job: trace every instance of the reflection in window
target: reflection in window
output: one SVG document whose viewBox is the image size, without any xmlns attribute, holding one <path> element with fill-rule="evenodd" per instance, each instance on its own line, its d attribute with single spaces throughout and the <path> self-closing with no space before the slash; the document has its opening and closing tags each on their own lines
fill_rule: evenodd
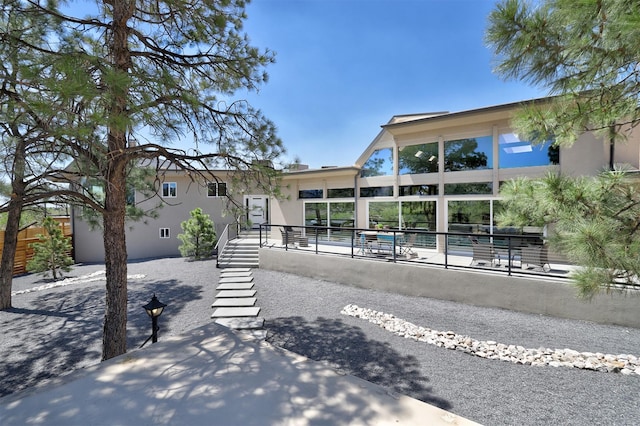
<svg viewBox="0 0 640 426">
<path fill-rule="evenodd" d="M 305 203 L 305 225 L 310 226 L 327 226 L 327 202 L 317 203 L 310 203 Z"/>
<path fill-rule="evenodd" d="M 369 205 L 369 227 L 372 228 L 380 227 L 393 228 L 397 228 L 399 221 L 399 215 L 398 202 L 371 202 Z"/>
<path fill-rule="evenodd" d="M 493 136 L 484 136 L 482 137 L 471 138 L 449 141 L 445 141 L 444 145 L 445 153 L 445 171 L 459 171 L 472 170 L 491 169 L 493 166 L 492 160 Z"/>
<path fill-rule="evenodd" d="M 388 196 L 393 196 L 393 186 L 386 186 L 384 187 L 366 187 L 360 188 L 360 197 L 367 197 Z"/>
<path fill-rule="evenodd" d="M 476 233 L 481 232 L 486 229 L 491 224 L 490 211 L 490 200 L 481 200 L 477 201 L 448 201 L 448 232 Z"/>
<path fill-rule="evenodd" d="M 354 188 L 338 188 L 336 189 L 328 189 L 327 192 L 327 198 L 353 198 L 354 196 Z"/>
<path fill-rule="evenodd" d="M 499 160 L 499 168 L 529 167 L 534 166 L 544 166 L 552 164 L 559 164 L 559 151 L 558 147 L 553 146 L 551 141 L 544 142 L 543 144 L 535 145 L 527 141 L 520 140 L 517 134 L 511 133 L 507 133 L 499 135 L 499 145 L 500 149 Z"/>
<path fill-rule="evenodd" d="M 391 148 L 385 148 L 383 149 L 377 150 L 372 154 L 364 165 L 361 171 L 361 177 L 384 176 L 388 176 L 393 174 L 393 152 Z"/>
<path fill-rule="evenodd" d="M 401 220 L 404 229 L 405 228 L 428 230 L 432 231 L 436 230 L 436 201 L 410 201 L 412 202 L 403 201 L 401 204 Z"/>
<path fill-rule="evenodd" d="M 329 204 L 329 222 L 332 227 L 354 227 L 354 222 L 355 208 L 353 202 L 333 202 Z"/>
<path fill-rule="evenodd" d="M 466 183 L 444 184 L 444 190 L 446 195 L 474 194 L 492 194 L 493 186 L 491 182 L 480 182 L 478 183 Z"/>
<path fill-rule="evenodd" d="M 309 190 L 300 190 L 299 193 L 299 199 L 308 199 L 319 198 L 323 198 L 323 190 L 321 189 L 311 189 Z"/>
<path fill-rule="evenodd" d="M 405 186 L 399 186 L 399 196 L 422 195 L 438 195 L 438 185 L 409 185 Z"/>
<path fill-rule="evenodd" d="M 434 173 L 438 172 L 438 142 L 407 146 L 400 151 L 398 160 L 399 164 L 399 175 L 412 174 Z"/>
</svg>

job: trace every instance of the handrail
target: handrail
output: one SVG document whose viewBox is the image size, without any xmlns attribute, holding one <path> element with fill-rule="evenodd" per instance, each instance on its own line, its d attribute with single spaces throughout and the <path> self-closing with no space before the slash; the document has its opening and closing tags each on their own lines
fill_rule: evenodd
<svg viewBox="0 0 640 426">
<path fill-rule="evenodd" d="M 222 252 L 225 248 L 228 242 L 233 239 L 237 238 L 239 231 L 239 222 L 234 223 L 226 224 L 224 229 L 220 235 L 216 244 L 214 248 L 214 252 L 217 253 L 216 258 L 216 268 L 220 267 L 219 266 L 219 257 Z M 235 232 L 230 232 L 233 230 Z"/>
<path fill-rule="evenodd" d="M 279 240 L 282 228 L 290 230 L 282 234 L 283 241 L 288 240 L 282 247 L 285 251 L 293 247 L 297 250 L 301 248 L 292 236 L 294 229 L 301 234 L 306 241 L 303 249 L 317 253 L 328 253 L 340 255 L 347 255 L 353 258 L 366 257 L 395 262 L 416 262 L 422 264 L 439 265 L 445 268 L 458 267 L 499 271 L 495 268 L 485 266 L 486 262 L 471 261 L 471 265 L 460 265 L 460 257 L 475 259 L 472 255 L 473 243 L 490 244 L 489 251 L 496 256 L 497 266 L 502 266 L 500 271 L 509 275 L 513 273 L 552 276 L 565 278 L 574 265 L 557 253 L 547 255 L 545 239 L 542 235 L 496 233 L 492 230 L 488 233 L 454 232 L 439 232 L 412 228 L 376 229 L 332 226 L 300 225 L 266 223 L 260 225 L 260 239 L 272 232 L 272 238 Z M 412 248 L 419 249 L 434 250 L 439 256 L 418 259 L 402 257 L 405 235 L 415 233 L 419 242 Z M 367 249 L 365 235 L 372 232 L 387 234 L 383 243 L 375 248 L 379 251 L 373 257 Z M 529 246 L 542 247 L 546 249 L 543 257 L 547 260 L 541 264 L 534 259 L 536 253 L 530 254 Z M 549 260 L 560 267 L 556 270 L 550 270 Z M 337 247 L 350 247 L 350 254 Z M 526 271 L 523 264 L 527 266 Z"/>
</svg>

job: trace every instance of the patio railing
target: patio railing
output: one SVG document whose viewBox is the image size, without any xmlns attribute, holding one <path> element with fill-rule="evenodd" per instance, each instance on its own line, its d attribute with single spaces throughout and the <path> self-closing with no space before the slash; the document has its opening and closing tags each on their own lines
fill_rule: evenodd
<svg viewBox="0 0 640 426">
<path fill-rule="evenodd" d="M 345 227 L 263 224 L 260 228 L 260 246 L 289 250 L 302 250 L 319 254 L 329 254 L 394 262 L 409 262 L 413 264 L 420 264 L 441 266 L 445 268 L 468 268 L 499 272 L 509 274 L 531 274 L 566 278 L 575 267 L 562 256 L 553 252 L 539 235 L 491 233 L 492 228 L 486 228 L 488 233 L 442 232 L 429 231 L 422 229 L 372 229 Z"/>
</svg>

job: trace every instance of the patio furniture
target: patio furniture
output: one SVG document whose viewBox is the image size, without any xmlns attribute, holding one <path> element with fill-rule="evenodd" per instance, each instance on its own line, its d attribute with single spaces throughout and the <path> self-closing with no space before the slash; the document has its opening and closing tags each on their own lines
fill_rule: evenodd
<svg viewBox="0 0 640 426">
<path fill-rule="evenodd" d="M 294 243 L 298 242 L 297 237 L 301 237 L 301 231 L 299 230 L 294 230 L 294 229 L 290 227 L 286 227 L 283 229 L 281 229 L 282 243 L 282 245 L 296 244 Z"/>
<path fill-rule="evenodd" d="M 418 234 L 414 233 L 409 235 L 408 239 L 402 243 L 401 244 L 401 255 L 403 255 L 409 258 L 416 257 L 417 257 L 417 253 L 413 250 L 417 237 L 417 235 Z"/>
<path fill-rule="evenodd" d="M 492 266 L 500 265 L 493 243 L 483 242 L 476 239 L 471 239 L 472 243 L 473 256 L 470 266 L 476 266 L 482 263 L 488 263 Z"/>
<path fill-rule="evenodd" d="M 545 244 L 541 245 L 528 245 L 521 248 L 521 259 L 522 269 L 525 269 L 526 264 L 528 269 L 531 265 L 535 268 L 541 268 L 545 272 L 549 272 L 551 269 L 548 259 L 548 246 Z"/>
</svg>

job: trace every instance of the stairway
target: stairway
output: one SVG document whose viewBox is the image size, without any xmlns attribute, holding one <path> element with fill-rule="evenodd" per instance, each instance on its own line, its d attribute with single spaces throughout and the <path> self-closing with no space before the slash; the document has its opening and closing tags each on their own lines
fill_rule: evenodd
<svg viewBox="0 0 640 426">
<path fill-rule="evenodd" d="M 215 309 L 211 317 L 217 323 L 232 329 L 250 331 L 254 337 L 262 339 L 266 338 L 266 330 L 263 329 L 264 322 L 264 318 L 258 316 L 261 308 L 254 306 L 256 302 L 256 290 L 253 289 L 253 279 L 251 268 L 228 268 L 221 271 L 220 276 L 219 284 L 216 288 L 217 292 L 215 300 L 211 307 Z"/>
<path fill-rule="evenodd" d="M 252 234 L 244 234 L 235 239 L 228 241 L 222 252 L 218 255 L 218 259 L 217 263 L 219 268 L 259 268 L 259 237 Z"/>
</svg>

